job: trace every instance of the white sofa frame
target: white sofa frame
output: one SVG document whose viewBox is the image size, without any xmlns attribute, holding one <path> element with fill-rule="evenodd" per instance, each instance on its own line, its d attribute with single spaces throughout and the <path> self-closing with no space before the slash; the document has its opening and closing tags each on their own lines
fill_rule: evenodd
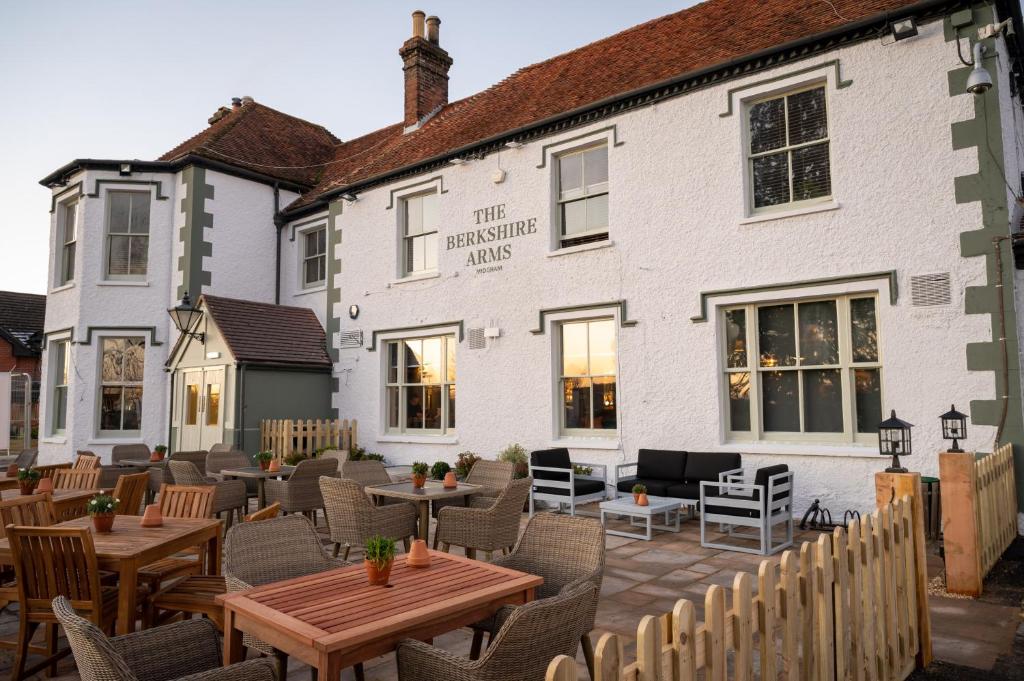
<svg viewBox="0 0 1024 681">
<path fill-rule="evenodd" d="M 630 496 L 630 493 L 623 492 L 617 488 L 619 482 L 631 478 L 636 479 L 636 470 L 638 466 L 638 461 L 629 463 L 617 464 L 615 468 L 616 477 L 614 485 L 615 493 L 617 498 Z M 688 515 L 691 519 L 695 517 L 697 508 L 700 502 L 700 498 L 694 499 L 690 499 L 675 497 L 671 498 L 680 500 L 682 506 L 688 507 Z M 732 477 L 742 476 L 743 468 L 736 468 L 719 473 L 719 483 L 725 483 Z M 629 469 L 634 469 L 631 474 L 623 475 L 623 471 Z"/>
<path fill-rule="evenodd" d="M 554 502 L 558 505 L 557 512 L 561 513 L 563 505 L 568 504 L 570 516 L 576 516 L 576 505 L 606 500 L 608 496 L 607 491 L 607 468 L 606 464 L 592 463 L 571 462 L 570 468 L 548 467 L 535 466 L 530 462 L 529 467 L 529 474 L 534 480 L 530 490 L 529 505 L 529 517 L 534 517 L 536 501 Z M 596 480 L 602 482 L 602 492 L 576 496 L 574 483 L 577 479 L 586 480 Z M 545 472 L 568 473 L 569 480 L 562 480 L 540 479 L 536 477 L 535 471 Z M 596 472 L 600 468 L 601 475 L 582 475 L 575 473 L 575 466 L 591 468 Z M 567 490 L 567 494 L 538 493 L 536 487 L 543 487 Z M 599 517 L 599 512 L 588 513 L 581 513 L 581 515 Z"/>
<path fill-rule="evenodd" d="M 700 501 L 701 507 L 700 530 L 702 547 L 728 550 L 763 555 L 771 555 L 793 545 L 794 524 L 792 504 L 794 488 L 794 471 L 787 471 L 769 477 L 767 485 L 759 485 L 746 481 L 744 475 L 728 475 L 723 482 L 700 482 Z M 729 537 L 758 540 L 760 549 L 708 541 L 706 537 L 706 523 L 718 523 Z M 731 493 L 732 497 L 710 496 L 712 506 L 754 511 L 756 517 L 749 517 L 719 513 L 707 513 L 705 502 L 709 488 L 718 488 L 718 495 Z M 779 525 L 785 525 L 785 540 L 774 544 L 774 530 Z M 757 532 L 737 531 L 736 527 L 745 528 L 755 528 Z M 775 500 L 775 495 L 783 492 L 787 494 L 782 498 Z M 747 498 L 735 498 L 740 494 Z M 764 499 L 769 500 L 766 507 Z"/>
</svg>

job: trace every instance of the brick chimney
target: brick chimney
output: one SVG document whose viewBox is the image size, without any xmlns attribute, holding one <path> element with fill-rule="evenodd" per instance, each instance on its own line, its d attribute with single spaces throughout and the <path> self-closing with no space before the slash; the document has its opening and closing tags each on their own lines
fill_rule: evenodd
<svg viewBox="0 0 1024 681">
<path fill-rule="evenodd" d="M 448 102 L 448 73 L 453 61 L 446 51 L 439 46 L 439 30 L 440 20 L 437 16 L 425 17 L 424 12 L 418 10 L 413 13 L 413 36 L 404 43 L 399 52 L 403 62 L 405 92 L 404 123 L 407 129 L 414 129 L 427 117 Z"/>
</svg>

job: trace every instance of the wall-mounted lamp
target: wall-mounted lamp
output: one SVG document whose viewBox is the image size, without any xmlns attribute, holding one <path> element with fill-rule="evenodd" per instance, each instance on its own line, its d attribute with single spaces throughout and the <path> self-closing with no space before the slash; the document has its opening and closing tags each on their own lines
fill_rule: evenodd
<svg viewBox="0 0 1024 681">
<path fill-rule="evenodd" d="M 462 165 L 466 163 L 467 162 L 465 158 L 459 157 L 455 157 L 450 160 L 450 164 L 455 165 Z"/>
<path fill-rule="evenodd" d="M 357 195 L 353 193 L 349 192 L 341 195 L 342 199 L 349 203 L 355 203 L 358 199 Z"/>
<path fill-rule="evenodd" d="M 132 171 L 132 167 L 131 163 L 124 162 L 126 163 L 120 163 L 119 168 L 119 174 L 122 176 L 126 176 L 130 175 Z"/>
<path fill-rule="evenodd" d="M 192 329 L 197 325 L 203 316 L 203 312 L 193 305 L 187 292 L 185 292 L 183 297 L 177 306 L 168 310 L 169 315 L 180 334 L 187 335 L 203 344 L 205 340 L 205 334 L 193 332 Z"/>
<path fill-rule="evenodd" d="M 979 42 L 975 42 L 973 50 L 973 68 L 968 77 L 966 87 L 967 92 L 977 95 L 985 94 L 993 85 L 993 81 L 990 74 L 983 64 L 983 58 L 985 51 L 984 45 Z"/>
<path fill-rule="evenodd" d="M 889 28 L 895 41 L 900 41 L 918 35 L 918 28 L 915 20 L 912 16 L 903 19 L 891 22 Z"/>
</svg>

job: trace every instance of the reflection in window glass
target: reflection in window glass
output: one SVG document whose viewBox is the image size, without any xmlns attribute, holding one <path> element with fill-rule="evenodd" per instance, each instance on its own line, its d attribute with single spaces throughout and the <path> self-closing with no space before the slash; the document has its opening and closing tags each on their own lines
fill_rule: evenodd
<svg viewBox="0 0 1024 681">
<path fill-rule="evenodd" d="M 563 323 L 560 328 L 562 376 L 559 388 L 562 400 L 562 426 L 565 431 L 596 431 L 617 429 L 617 344 L 614 319 L 603 319 Z"/>
<path fill-rule="evenodd" d="M 100 431 L 137 431 L 141 424 L 142 385 L 144 366 L 145 341 L 141 338 L 108 338 L 103 338 L 101 365 L 100 410 Z"/>
<path fill-rule="evenodd" d="M 839 357 L 838 324 L 835 300 L 804 303 L 799 304 L 800 342 L 801 365 L 832 365 L 838 363 Z"/>
<path fill-rule="evenodd" d="M 390 341 L 386 342 L 385 395 L 387 428 L 389 432 L 441 434 L 455 429 L 455 382 L 456 378 L 455 351 L 456 340 L 451 335 L 425 338 Z"/>
<path fill-rule="evenodd" d="M 188 384 L 186 387 L 186 407 L 185 411 L 186 415 L 185 421 L 185 425 L 197 425 L 198 419 L 199 386 L 195 384 Z"/>
<path fill-rule="evenodd" d="M 760 363 L 762 367 L 792 366 L 796 364 L 796 354 L 793 313 L 793 305 L 785 305 L 766 306 L 758 308 L 758 319 Z"/>
<path fill-rule="evenodd" d="M 207 384 L 206 407 L 206 425 L 211 426 L 219 425 L 220 384 Z"/>
</svg>

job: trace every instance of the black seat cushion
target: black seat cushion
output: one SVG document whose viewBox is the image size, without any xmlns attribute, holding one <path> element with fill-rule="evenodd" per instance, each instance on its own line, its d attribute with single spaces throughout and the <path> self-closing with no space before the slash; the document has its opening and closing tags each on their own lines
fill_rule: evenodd
<svg viewBox="0 0 1024 681">
<path fill-rule="evenodd" d="M 685 451 L 646 449 L 639 449 L 638 454 L 637 477 L 643 479 L 650 479 L 677 482 L 683 480 L 687 456 Z"/>
<path fill-rule="evenodd" d="M 618 491 L 625 493 L 632 493 L 633 486 L 637 484 L 643 484 L 647 489 L 646 494 L 656 496 L 668 496 L 668 487 L 672 485 L 672 481 L 646 478 L 633 478 L 625 480 L 618 481 L 617 487 Z"/>
<path fill-rule="evenodd" d="M 695 482 L 687 482 L 669 485 L 666 496 L 675 498 L 693 500 L 699 501 L 700 495 L 699 483 Z"/>
<path fill-rule="evenodd" d="M 580 496 L 604 492 L 604 481 L 596 480 L 580 479 L 578 478 L 574 480 L 574 490 L 576 496 Z M 534 492 L 540 494 L 548 494 L 569 496 L 569 490 L 565 488 L 559 488 L 535 486 Z"/>
<path fill-rule="evenodd" d="M 764 486 L 766 495 L 769 478 L 775 475 L 788 472 L 788 465 L 782 464 L 759 468 L 755 474 L 755 484 Z M 776 492 L 772 495 L 773 501 L 787 498 L 790 493 L 786 490 L 781 492 Z"/>
<path fill-rule="evenodd" d="M 759 512 L 754 509 L 744 508 L 737 508 L 713 505 L 708 502 L 705 512 L 711 514 L 727 515 L 737 517 L 743 517 L 752 518 L 759 517 Z M 741 494 L 723 494 L 714 496 L 721 498 L 737 499 L 750 501 L 753 497 Z M 706 494 L 706 498 L 710 495 Z"/>
<path fill-rule="evenodd" d="M 741 467 L 741 457 L 739 453 L 699 452 L 687 452 L 684 482 L 713 481 L 717 482 L 719 473 Z"/>
<path fill-rule="evenodd" d="M 554 468 L 562 468 L 566 469 L 566 473 L 560 473 L 548 471 L 536 471 L 532 476 L 537 480 L 554 480 L 569 481 L 569 471 L 572 467 L 568 449 L 564 448 L 553 448 L 551 449 L 533 451 L 530 456 L 531 464 L 535 466 Z"/>
</svg>

